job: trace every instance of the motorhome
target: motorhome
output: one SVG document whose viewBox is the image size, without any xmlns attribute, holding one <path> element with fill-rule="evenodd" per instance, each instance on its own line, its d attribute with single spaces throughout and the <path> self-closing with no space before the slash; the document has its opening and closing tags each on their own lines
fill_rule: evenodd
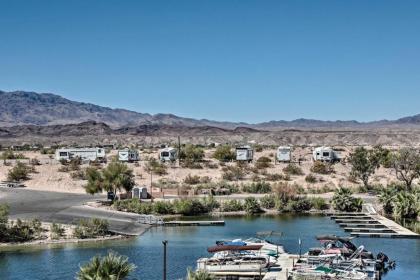
<svg viewBox="0 0 420 280">
<path fill-rule="evenodd" d="M 253 159 L 254 151 L 250 146 L 244 146 L 240 147 L 237 147 L 236 150 L 236 160 L 239 161 L 243 161 L 252 162 Z"/>
<path fill-rule="evenodd" d="M 140 160 L 140 156 L 138 151 L 137 150 L 129 149 L 118 150 L 118 160 L 124 162 L 131 162 L 138 161 Z"/>
<path fill-rule="evenodd" d="M 292 157 L 291 154 L 291 147 L 285 146 L 279 146 L 277 150 L 277 161 L 280 162 L 290 162 Z"/>
<path fill-rule="evenodd" d="M 169 147 L 162 149 L 159 153 L 159 157 L 162 162 L 172 162 L 177 160 L 178 154 L 177 149 L 170 147 Z"/>
<path fill-rule="evenodd" d="M 314 149 L 313 154 L 313 159 L 314 161 L 331 162 L 331 163 L 335 162 L 340 161 L 341 157 L 340 156 L 333 148 L 329 147 L 318 147 Z"/>
<path fill-rule="evenodd" d="M 99 160 L 101 161 L 106 159 L 106 154 L 104 149 L 102 148 L 63 148 L 61 149 L 57 149 L 55 154 L 56 160 L 70 160 L 74 158 L 79 158 L 83 161 L 92 161 Z"/>
</svg>

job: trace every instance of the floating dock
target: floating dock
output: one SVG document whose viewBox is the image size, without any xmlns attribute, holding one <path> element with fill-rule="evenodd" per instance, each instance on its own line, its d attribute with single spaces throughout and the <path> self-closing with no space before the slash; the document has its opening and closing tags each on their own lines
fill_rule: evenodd
<svg viewBox="0 0 420 280">
<path fill-rule="evenodd" d="M 217 221 L 172 221 L 164 222 L 164 226 L 223 226 L 225 225 L 225 221 L 221 220 Z"/>
<path fill-rule="evenodd" d="M 341 226 L 346 232 L 350 232 L 351 236 L 362 237 L 405 238 L 420 238 L 420 235 L 413 232 L 407 229 L 393 221 L 376 213 L 371 205 L 365 205 L 366 212 L 356 213 L 339 213 L 327 214 Z"/>
</svg>

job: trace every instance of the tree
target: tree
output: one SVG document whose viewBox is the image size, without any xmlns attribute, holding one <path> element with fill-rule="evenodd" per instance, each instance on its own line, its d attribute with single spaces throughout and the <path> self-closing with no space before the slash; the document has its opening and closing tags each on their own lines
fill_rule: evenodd
<svg viewBox="0 0 420 280">
<path fill-rule="evenodd" d="M 417 217 L 420 209 L 419 204 L 420 204 L 419 197 L 412 193 L 405 191 L 397 193 L 393 201 L 393 213 L 396 218 L 401 219 L 407 218 L 411 218 L 413 219 Z"/>
<path fill-rule="evenodd" d="M 198 162 L 203 160 L 205 154 L 203 148 L 195 146 L 191 144 L 188 144 L 181 150 L 180 155 L 180 159 L 189 162 Z"/>
<path fill-rule="evenodd" d="M 128 168 L 126 164 L 118 162 L 112 162 L 105 168 L 101 172 L 97 170 L 96 171 L 92 168 L 88 168 L 86 171 L 86 176 L 88 180 L 88 183 L 85 188 L 87 193 L 93 194 L 98 193 L 104 191 L 112 192 L 115 194 L 119 191 L 124 190 L 127 192 L 131 191 L 135 184 L 134 180 L 134 176 L 132 170 Z"/>
<path fill-rule="evenodd" d="M 235 154 L 232 150 L 231 146 L 227 145 L 221 145 L 217 147 L 215 153 L 214 151 L 213 157 L 222 162 L 226 162 L 231 161 L 235 159 Z"/>
<path fill-rule="evenodd" d="M 382 203 L 385 214 L 392 214 L 393 212 L 393 205 L 395 196 L 398 192 L 396 188 L 386 187 L 388 188 L 385 188 L 380 191 L 379 198 L 380 203 Z"/>
<path fill-rule="evenodd" d="M 393 166 L 395 170 L 397 179 L 405 183 L 407 190 L 411 190 L 412 184 L 414 180 L 420 176 L 420 156 L 416 149 L 410 148 L 401 148 L 393 157 Z"/>
<path fill-rule="evenodd" d="M 369 188 L 369 177 L 374 174 L 376 170 L 379 166 L 380 160 L 376 153 L 372 150 L 368 151 L 363 147 L 359 147 L 349 156 L 349 162 L 352 166 L 351 175 L 356 178 L 359 178 L 363 183 L 365 187 Z"/>
<path fill-rule="evenodd" d="M 0 204 L 0 242 L 5 241 L 7 238 L 8 221 L 9 209 L 8 205 L 4 204 Z"/>
<path fill-rule="evenodd" d="M 187 272 L 187 276 L 186 280 L 212 280 L 214 279 L 213 276 L 206 271 L 202 270 L 196 271 L 194 271 L 190 269 L 189 268 Z"/>
<path fill-rule="evenodd" d="M 8 180 L 13 181 L 21 181 L 29 179 L 28 173 L 29 175 L 29 170 L 26 164 L 22 163 L 23 162 L 18 162 L 8 173 Z"/>
<path fill-rule="evenodd" d="M 81 280 L 120 280 L 125 279 L 136 269 L 135 265 L 128 262 L 128 258 L 124 256 L 121 256 L 113 252 L 109 252 L 107 256 L 101 258 L 101 257 L 96 256 L 90 260 L 90 262 L 81 267 L 77 275 L 76 279 Z"/>
<path fill-rule="evenodd" d="M 244 207 L 245 211 L 249 214 L 255 214 L 263 212 L 258 201 L 255 197 L 247 197 L 246 199 L 245 197 Z"/>
<path fill-rule="evenodd" d="M 339 211 L 348 212 L 350 212 L 361 211 L 363 202 L 361 199 L 355 198 L 352 195 L 352 194 L 351 190 L 346 188 L 340 187 L 335 193 L 332 200 L 332 204 L 334 208 L 335 209 Z"/>
</svg>

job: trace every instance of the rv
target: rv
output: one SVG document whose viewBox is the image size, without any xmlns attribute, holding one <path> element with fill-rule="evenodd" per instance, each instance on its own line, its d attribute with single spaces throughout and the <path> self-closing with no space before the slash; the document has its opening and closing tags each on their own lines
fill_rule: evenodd
<svg viewBox="0 0 420 280">
<path fill-rule="evenodd" d="M 106 159 L 105 156 L 105 150 L 102 148 L 61 148 L 63 149 L 58 149 L 56 150 L 56 154 L 55 156 L 58 161 L 63 160 L 70 160 L 74 158 L 79 158 L 83 161 L 92 161 L 99 160 L 101 161 Z"/>
<path fill-rule="evenodd" d="M 244 146 L 240 147 L 237 147 L 236 150 L 236 160 L 239 161 L 243 161 L 252 162 L 253 159 L 254 151 L 250 146 Z"/>
<path fill-rule="evenodd" d="M 161 150 L 160 149 L 159 155 L 160 161 L 165 162 L 172 162 L 176 160 L 178 155 L 177 154 L 177 149 L 169 147 L 168 147 Z"/>
<path fill-rule="evenodd" d="M 314 149 L 313 154 L 313 159 L 314 161 L 331 162 L 331 163 L 336 162 L 341 160 L 340 155 L 333 149 L 329 147 L 318 147 Z"/>
<path fill-rule="evenodd" d="M 124 162 L 130 162 L 139 161 L 140 159 L 139 152 L 136 150 L 128 149 L 118 150 L 118 160 Z"/>
<path fill-rule="evenodd" d="M 277 161 L 280 162 L 290 162 L 291 160 L 291 147 L 283 146 L 279 146 L 277 150 Z"/>
</svg>

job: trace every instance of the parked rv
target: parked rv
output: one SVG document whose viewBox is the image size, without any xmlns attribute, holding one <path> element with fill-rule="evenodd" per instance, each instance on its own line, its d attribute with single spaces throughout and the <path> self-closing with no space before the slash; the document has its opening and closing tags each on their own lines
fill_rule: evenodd
<svg viewBox="0 0 420 280">
<path fill-rule="evenodd" d="M 178 152 L 177 154 L 177 149 L 169 147 L 160 150 L 159 155 L 160 161 L 165 162 L 172 162 L 176 160 L 177 160 Z"/>
<path fill-rule="evenodd" d="M 291 154 L 291 147 L 285 146 L 279 146 L 277 150 L 277 161 L 280 162 L 290 162 L 292 157 Z"/>
<path fill-rule="evenodd" d="M 129 149 L 118 150 L 118 160 L 124 162 L 131 162 L 138 161 L 140 160 L 140 156 L 138 151 L 137 150 Z"/>
<path fill-rule="evenodd" d="M 101 161 L 106 159 L 105 149 L 101 148 L 63 148 L 61 149 L 57 149 L 56 152 L 55 156 L 57 160 L 70 160 L 74 158 L 79 158 L 83 161 L 92 161 L 99 160 Z"/>
<path fill-rule="evenodd" d="M 239 161 L 243 161 L 252 162 L 253 159 L 254 151 L 250 146 L 244 146 L 240 147 L 237 147 L 236 150 L 236 160 Z"/>
<path fill-rule="evenodd" d="M 314 161 L 331 162 L 331 163 L 336 162 L 341 160 L 339 153 L 330 147 L 318 147 L 314 149 L 313 154 L 313 159 Z"/>
</svg>

